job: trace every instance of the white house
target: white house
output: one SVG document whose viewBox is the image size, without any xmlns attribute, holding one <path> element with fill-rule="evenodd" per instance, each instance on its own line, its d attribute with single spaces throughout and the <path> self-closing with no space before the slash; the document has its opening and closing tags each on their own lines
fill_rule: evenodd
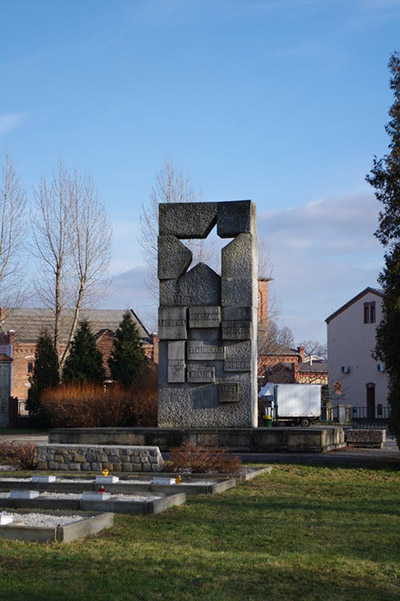
<svg viewBox="0 0 400 601">
<path fill-rule="evenodd" d="M 388 379 L 385 370 L 384 364 L 372 357 L 372 352 L 375 347 L 376 328 L 382 318 L 382 302 L 383 294 L 380 290 L 368 287 L 345 304 L 327 318 L 328 360 L 328 373 L 330 400 L 335 404 L 348 404 L 354 407 L 364 408 L 364 415 L 370 419 L 383 416 L 384 410 L 387 406 Z"/>
</svg>

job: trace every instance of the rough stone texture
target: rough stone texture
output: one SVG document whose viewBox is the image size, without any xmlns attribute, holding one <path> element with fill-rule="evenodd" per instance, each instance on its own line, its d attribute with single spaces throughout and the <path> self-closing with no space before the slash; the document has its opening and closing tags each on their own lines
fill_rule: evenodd
<svg viewBox="0 0 400 601">
<path fill-rule="evenodd" d="M 187 341 L 187 359 L 192 361 L 196 361 L 223 360 L 225 355 L 224 348 L 218 340 L 208 342 L 198 341 Z"/>
<path fill-rule="evenodd" d="M 227 322 L 222 322 L 222 340 L 250 340 L 252 336 L 252 321 L 229 321 Z"/>
<path fill-rule="evenodd" d="M 243 233 L 247 233 L 256 235 L 256 211 L 255 204 L 249 201 L 221 202 L 218 203 L 217 232 L 218 236 L 222 238 L 231 238 Z"/>
<path fill-rule="evenodd" d="M 174 279 L 180 277 L 188 268 L 192 260 L 192 253 L 175 235 L 158 236 L 158 277 L 160 280 L 169 279 Z"/>
<path fill-rule="evenodd" d="M 253 278 L 255 274 L 254 270 L 257 263 L 257 241 L 256 237 L 250 234 L 240 234 L 231 242 L 222 249 L 221 273 L 223 278 Z"/>
<path fill-rule="evenodd" d="M 164 203 L 159 205 L 159 235 L 173 235 L 181 239 L 201 238 L 206 238 L 216 223 L 217 215 L 217 203 Z"/>
<path fill-rule="evenodd" d="M 253 308 L 250 306 L 246 306 L 242 307 L 238 306 L 223 306 L 222 309 L 222 321 L 251 321 L 253 318 Z"/>
<path fill-rule="evenodd" d="M 186 313 L 187 315 L 186 307 L 159 307 L 159 317 L 158 321 L 159 329 L 159 336 L 160 340 L 168 339 L 173 340 L 179 340 L 186 339 L 187 335 L 187 326 Z"/>
<path fill-rule="evenodd" d="M 223 307 L 228 306 L 230 307 L 257 306 L 257 293 L 256 278 L 235 278 L 221 277 L 221 304 Z"/>
<path fill-rule="evenodd" d="M 386 430 L 382 429 L 351 429 L 353 430 L 348 430 L 346 436 L 347 444 L 354 447 L 373 448 L 383 448 L 384 444 L 386 440 Z"/>
<path fill-rule="evenodd" d="M 220 306 L 210 306 L 206 307 L 202 306 L 197 306 L 193 307 L 189 307 L 189 328 L 218 328 L 220 324 L 221 320 L 221 310 Z"/>
<path fill-rule="evenodd" d="M 249 200 L 229 203 L 177 204 L 160 205 L 159 279 L 160 283 L 159 403 L 158 420 L 159 427 L 257 427 L 257 343 L 256 338 L 257 308 L 257 249 L 255 219 L 255 207 Z M 202 262 L 186 273 L 180 273 L 186 266 L 186 255 L 175 239 L 205 237 L 217 219 L 219 236 L 236 238 L 222 250 L 222 278 Z M 169 245 L 177 248 L 178 260 L 169 249 Z M 180 306 L 183 310 L 181 314 L 175 313 Z M 169 265 L 169 261 L 175 261 L 178 265 Z M 143 471 L 149 463 L 143 462 Z"/>
<path fill-rule="evenodd" d="M 246 340 L 247 341 L 232 343 L 227 343 L 225 350 L 225 355 L 224 370 L 228 372 L 234 372 L 251 371 L 251 342 Z"/>
<path fill-rule="evenodd" d="M 203 263 L 199 263 L 192 269 L 178 279 L 160 281 L 160 303 L 161 307 L 183 306 L 187 307 L 189 306 L 206 305 L 204 306 L 220 305 L 221 291 L 221 278 L 209 267 Z"/>
<path fill-rule="evenodd" d="M 186 365 L 185 360 L 185 341 L 178 341 L 174 342 L 168 342 L 168 382 L 175 383 L 180 383 L 185 382 L 185 369 Z"/>
<path fill-rule="evenodd" d="M 100 471 L 105 468 L 114 471 L 142 471 L 142 464 L 145 460 L 150 466 L 150 471 L 159 472 L 163 463 L 163 460 L 159 448 L 155 446 L 124 446 L 116 445 L 110 446 L 88 445 L 51 444 L 47 445 L 38 445 L 38 469 L 46 470 L 91 471 Z M 141 461 L 140 465 L 134 460 L 138 458 L 133 454 L 137 452 Z M 101 461 L 104 456 L 111 458 L 107 462 Z M 130 468 L 124 468 L 128 465 L 133 466 Z M 72 454 L 76 460 L 71 460 Z M 128 456 L 129 463 L 125 460 Z M 78 461 L 81 457 L 82 461 Z"/>
</svg>

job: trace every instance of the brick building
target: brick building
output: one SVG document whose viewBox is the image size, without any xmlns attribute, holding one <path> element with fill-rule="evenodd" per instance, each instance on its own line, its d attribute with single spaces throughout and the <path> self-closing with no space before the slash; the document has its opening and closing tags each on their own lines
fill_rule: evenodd
<svg viewBox="0 0 400 601">
<path fill-rule="evenodd" d="M 33 373 L 36 344 L 41 332 L 46 329 L 52 334 L 54 327 L 54 314 L 50 309 L 36 308 L 0 308 L 0 361 L 10 364 L 11 376 L 11 396 L 18 397 L 21 401 L 26 400 L 30 386 L 29 379 Z M 80 316 L 81 320 L 87 319 L 96 338 L 97 347 L 103 353 L 103 363 L 107 375 L 110 375 L 107 361 L 112 350 L 116 331 L 121 321 L 125 311 L 119 310 L 89 310 L 82 310 Z M 137 326 L 143 343 L 144 352 L 149 359 L 158 363 L 158 335 L 151 335 L 144 324 L 133 310 L 130 310 Z M 61 328 L 61 337 L 60 352 L 64 350 L 73 314 L 72 310 L 64 310 Z"/>
</svg>

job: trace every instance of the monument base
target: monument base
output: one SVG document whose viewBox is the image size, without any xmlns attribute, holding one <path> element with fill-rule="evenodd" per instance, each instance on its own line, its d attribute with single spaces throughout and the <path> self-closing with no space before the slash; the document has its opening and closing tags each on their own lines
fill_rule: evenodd
<svg viewBox="0 0 400 601">
<path fill-rule="evenodd" d="M 339 427 L 328 426 L 324 427 L 296 428 L 292 427 L 266 428 L 198 428 L 190 429 L 168 428 L 90 428 L 52 429 L 49 434 L 49 443 L 58 444 L 93 445 L 117 445 L 158 446 L 161 451 L 165 452 L 186 442 L 207 446 L 219 446 L 226 447 L 233 452 L 306 452 L 321 453 L 346 446 L 343 428 Z"/>
</svg>

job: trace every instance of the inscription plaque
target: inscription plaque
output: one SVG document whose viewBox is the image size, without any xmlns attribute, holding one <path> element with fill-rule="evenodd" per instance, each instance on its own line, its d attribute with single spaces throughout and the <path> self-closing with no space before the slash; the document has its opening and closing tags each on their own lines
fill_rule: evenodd
<svg viewBox="0 0 400 601">
<path fill-rule="evenodd" d="M 187 338 L 186 309 L 186 307 L 159 307 L 159 318 L 158 322 L 159 328 L 159 336 L 160 340 L 168 339 L 171 340 L 183 340 Z"/>
<path fill-rule="evenodd" d="M 189 327 L 194 328 L 218 328 L 220 324 L 221 320 L 221 310 L 220 306 L 199 306 L 195 307 L 189 307 Z"/>
<path fill-rule="evenodd" d="M 176 342 L 168 342 L 168 383 L 181 383 L 185 382 L 185 341 L 178 341 Z"/>
<path fill-rule="evenodd" d="M 237 371 L 250 371 L 251 369 L 251 364 L 250 360 L 240 360 L 226 359 L 224 365 L 224 370 L 229 372 L 230 371 L 236 372 Z"/>
<path fill-rule="evenodd" d="M 203 365 L 199 365 L 189 364 L 187 370 L 187 381 L 191 383 L 215 383 L 215 367 L 211 366 Z"/>
<path fill-rule="evenodd" d="M 223 360 L 225 355 L 224 347 L 219 345 L 218 345 L 216 341 L 205 342 L 201 341 L 187 341 L 187 356 L 188 360 L 198 361 L 197 360 L 203 361 L 212 360 Z"/>
<path fill-rule="evenodd" d="M 217 386 L 219 386 L 219 403 L 234 403 L 239 402 L 239 395 L 240 383 L 229 383 L 221 383 Z"/>
<path fill-rule="evenodd" d="M 251 322 L 243 321 L 235 321 L 229 322 L 222 322 L 222 340 L 246 340 L 251 338 Z"/>
</svg>

